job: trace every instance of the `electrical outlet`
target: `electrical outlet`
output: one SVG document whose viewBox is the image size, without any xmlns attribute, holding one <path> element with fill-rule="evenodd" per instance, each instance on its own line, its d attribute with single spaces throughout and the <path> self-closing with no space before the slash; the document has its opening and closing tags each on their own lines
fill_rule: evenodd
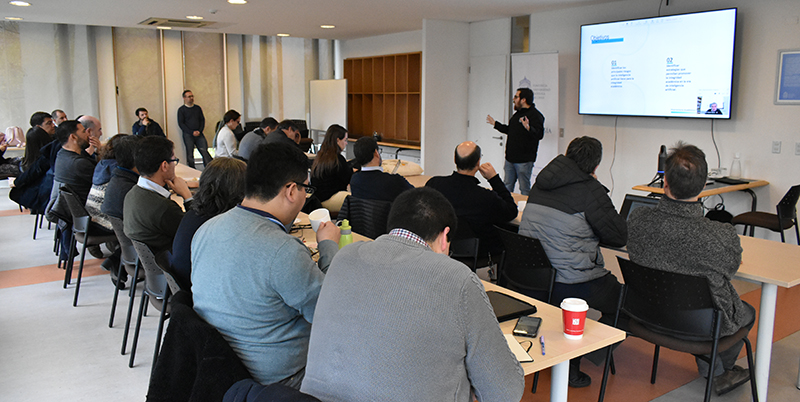
<svg viewBox="0 0 800 402">
<path fill-rule="evenodd" d="M 776 154 L 780 154 L 781 152 L 781 141 L 773 141 L 772 144 L 772 153 Z"/>
<path fill-rule="evenodd" d="M 795 151 L 795 155 L 800 155 L 800 142 L 796 142 Z"/>
<path fill-rule="evenodd" d="M 564 130 L 563 128 L 559 128 L 559 138 L 564 138 Z M 800 143 L 798 143 L 798 146 L 800 146 Z M 798 149 L 800 149 L 799 147 Z"/>
</svg>

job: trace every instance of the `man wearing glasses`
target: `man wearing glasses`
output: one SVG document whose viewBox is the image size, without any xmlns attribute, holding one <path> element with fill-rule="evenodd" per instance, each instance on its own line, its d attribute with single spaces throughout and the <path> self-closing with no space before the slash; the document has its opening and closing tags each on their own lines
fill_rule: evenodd
<svg viewBox="0 0 800 402">
<path fill-rule="evenodd" d="M 140 176 L 136 185 L 125 196 L 123 212 L 124 231 L 129 238 L 146 243 L 155 253 L 171 249 L 174 237 L 184 213 L 180 206 L 170 198 L 170 189 L 184 199 L 184 208 L 190 208 L 192 195 L 186 182 L 175 174 L 175 168 L 179 160 L 175 158 L 173 142 L 163 137 L 149 136 L 139 141 L 135 156 L 135 164 Z"/>
<path fill-rule="evenodd" d="M 308 183 L 307 157 L 294 144 L 274 143 L 259 146 L 248 161 L 244 199 L 240 205 L 206 222 L 193 236 L 191 256 L 192 264 L 191 281 L 195 311 L 207 322 L 217 328 L 248 369 L 254 380 L 264 385 L 279 382 L 298 389 L 304 376 L 311 326 L 318 297 L 327 268 L 338 249 L 339 229 L 331 222 L 322 223 L 316 233 L 320 261 L 314 262 L 311 253 L 302 240 L 289 234 L 293 223 L 313 188 Z"/>
</svg>

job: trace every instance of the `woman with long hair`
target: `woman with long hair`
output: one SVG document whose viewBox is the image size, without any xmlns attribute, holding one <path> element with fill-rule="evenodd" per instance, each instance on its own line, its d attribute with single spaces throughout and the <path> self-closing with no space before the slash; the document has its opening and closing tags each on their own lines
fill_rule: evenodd
<svg viewBox="0 0 800 402">
<path fill-rule="evenodd" d="M 348 135 L 347 130 L 342 126 L 335 124 L 328 128 L 319 152 L 314 160 L 311 171 L 311 185 L 316 187 L 316 195 L 322 203 L 322 206 L 333 212 L 338 212 L 348 194 L 347 190 L 353 171 L 346 160 L 341 154 L 347 145 Z"/>
<path fill-rule="evenodd" d="M 199 178 L 199 187 L 193 198 L 190 208 L 182 219 L 174 239 L 172 251 L 172 266 L 177 279 L 184 288 L 189 289 L 191 285 L 191 243 L 194 234 L 201 225 L 213 217 L 231 209 L 243 200 L 245 191 L 246 164 L 241 160 L 225 157 L 219 157 L 213 159 L 206 167 Z"/>
</svg>

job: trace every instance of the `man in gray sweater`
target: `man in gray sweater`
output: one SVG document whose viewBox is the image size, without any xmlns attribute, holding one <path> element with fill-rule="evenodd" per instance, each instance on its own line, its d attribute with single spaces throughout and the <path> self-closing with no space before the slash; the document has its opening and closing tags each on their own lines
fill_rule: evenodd
<svg viewBox="0 0 800 402">
<path fill-rule="evenodd" d="M 631 213 L 628 223 L 629 231 L 628 249 L 630 258 L 635 263 L 655 269 L 707 278 L 715 305 L 722 310 L 721 336 L 731 335 L 744 327 L 752 328 L 755 316 L 754 308 L 741 300 L 731 282 L 741 263 L 742 250 L 739 238 L 732 225 L 711 221 L 703 216 L 703 208 L 698 196 L 704 187 L 707 174 L 707 165 L 704 153 L 693 145 L 678 143 L 666 160 L 664 186 L 665 195 L 655 208 L 638 208 Z M 720 351 L 714 372 L 716 392 L 721 395 L 746 382 L 749 378 L 749 371 L 735 364 L 744 342 L 740 341 L 725 351 Z M 708 363 L 697 357 L 698 370 L 702 376 L 708 376 Z"/>
<path fill-rule="evenodd" d="M 508 347 L 479 279 L 468 267 L 448 257 L 449 236 L 458 221 L 453 208 L 442 194 L 432 189 L 421 188 L 404 191 L 393 204 L 388 220 L 389 233 L 371 242 L 358 242 L 343 248 L 334 258 L 320 293 L 309 347 L 306 374 L 301 390 L 325 401 L 473 401 L 472 392 L 480 401 L 520 401 L 524 387 L 523 371 Z"/>
<path fill-rule="evenodd" d="M 338 249 L 339 230 L 331 221 L 321 224 L 316 234 L 320 257 L 317 265 L 310 251 L 299 237 L 292 236 L 289 232 L 309 193 L 307 158 L 296 146 L 285 144 L 267 144 L 259 147 L 252 155 L 247 165 L 245 197 L 241 204 L 203 224 L 193 237 L 191 249 L 192 270 L 191 275 L 194 309 L 204 320 L 216 327 L 240 358 L 254 379 L 263 385 L 279 382 L 299 389 L 304 374 L 311 324 L 314 319 L 318 295 L 329 264 Z"/>
</svg>

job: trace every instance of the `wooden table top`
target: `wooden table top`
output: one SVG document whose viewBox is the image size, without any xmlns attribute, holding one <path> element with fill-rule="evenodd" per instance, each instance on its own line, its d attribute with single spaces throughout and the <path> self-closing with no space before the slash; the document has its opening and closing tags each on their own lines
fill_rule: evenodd
<svg viewBox="0 0 800 402">
<path fill-rule="evenodd" d="M 748 183 L 732 185 L 717 182 L 707 185 L 699 195 L 702 198 L 714 195 L 750 189 L 769 185 L 769 182 L 765 180 L 743 179 L 741 180 L 750 180 Z M 664 189 L 660 187 L 653 187 L 646 185 L 639 185 L 632 187 L 633 190 L 644 191 L 659 194 L 664 194 Z"/>
</svg>

